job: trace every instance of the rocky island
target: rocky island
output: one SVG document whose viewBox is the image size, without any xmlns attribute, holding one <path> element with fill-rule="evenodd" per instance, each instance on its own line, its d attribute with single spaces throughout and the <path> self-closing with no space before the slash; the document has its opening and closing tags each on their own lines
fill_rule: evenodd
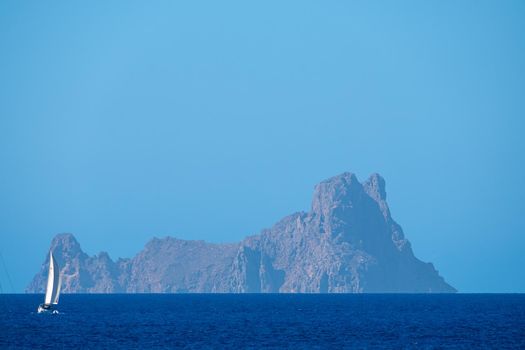
<svg viewBox="0 0 525 350">
<path fill-rule="evenodd" d="M 272 227 L 235 244 L 215 244 L 202 241 L 182 240 L 170 237 L 152 239 L 135 257 L 113 261 L 105 251 L 93 257 L 85 254 L 72 234 L 59 234 L 53 240 L 50 248 L 61 267 L 62 289 L 65 293 L 318 293 L 365 293 L 388 292 L 428 293 L 457 292 L 438 273 L 432 264 L 423 262 L 414 256 L 410 243 L 405 237 L 402 228 L 393 220 L 386 200 L 385 181 L 380 175 L 374 174 L 362 184 L 353 173 L 344 173 L 319 183 L 315 188 L 310 212 L 299 212 L 283 218 Z M 47 275 L 47 259 L 26 289 L 30 293 L 40 293 L 44 291 Z"/>
</svg>

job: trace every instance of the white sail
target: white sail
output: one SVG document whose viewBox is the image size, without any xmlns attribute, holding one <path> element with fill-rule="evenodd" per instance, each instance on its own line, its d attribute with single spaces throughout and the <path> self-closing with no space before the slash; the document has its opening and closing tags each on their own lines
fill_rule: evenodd
<svg viewBox="0 0 525 350">
<path fill-rule="evenodd" d="M 61 280 L 61 276 L 59 272 L 58 274 L 58 284 L 56 294 L 54 299 L 53 304 L 58 304 L 59 297 L 60 295 L 61 285 L 62 281 Z M 57 270 L 59 271 L 59 268 L 57 263 Z"/>
<path fill-rule="evenodd" d="M 48 278 L 45 297 L 45 305 L 57 304 L 60 292 L 61 279 L 60 276 L 60 270 L 58 265 L 51 252 L 50 251 L 49 268 Z"/>
</svg>

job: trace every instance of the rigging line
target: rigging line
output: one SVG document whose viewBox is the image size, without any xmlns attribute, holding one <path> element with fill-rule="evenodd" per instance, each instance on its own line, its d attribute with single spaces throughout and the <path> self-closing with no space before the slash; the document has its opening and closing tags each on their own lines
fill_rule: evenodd
<svg viewBox="0 0 525 350">
<path fill-rule="evenodd" d="M 6 317 L 10 317 L 9 316 L 12 310 L 11 309 L 7 300 L 8 295 L 6 294 L 8 293 L 4 293 L 4 290 L 2 286 L 1 279 L 0 282 L 0 299 L 3 305 L 3 307 L 6 311 L 7 309 Z"/>
<path fill-rule="evenodd" d="M 7 277 L 8 282 L 11 288 L 11 293 L 14 293 L 14 289 L 13 284 L 4 259 L 3 256 L 2 252 L 0 250 L 0 259 L 2 262 L 3 268 Z"/>
<path fill-rule="evenodd" d="M 14 289 L 11 277 L 7 268 L 7 264 L 6 263 L 3 255 L 1 251 L 0 252 L 0 260 L 2 261 L 2 265 L 4 270 L 7 277 L 8 282 L 11 288 L 11 293 L 15 294 L 15 289 Z M 12 298 L 14 296 L 8 295 L 8 293 L 4 294 L 4 298 L 2 298 L 4 302 L 4 306 L 7 311 L 7 313 L 6 317 L 8 318 L 12 315 L 13 311 L 12 305 L 8 298 Z"/>
</svg>

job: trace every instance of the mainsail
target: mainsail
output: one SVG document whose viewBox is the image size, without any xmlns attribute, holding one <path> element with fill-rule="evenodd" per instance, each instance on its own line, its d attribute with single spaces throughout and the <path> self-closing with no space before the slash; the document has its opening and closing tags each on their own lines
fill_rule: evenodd
<svg viewBox="0 0 525 350">
<path fill-rule="evenodd" d="M 45 298 L 45 305 L 57 304 L 59 297 L 61 284 L 60 269 L 57 262 L 54 258 L 52 253 L 50 251 L 49 267 L 49 271 L 46 291 Z"/>
</svg>

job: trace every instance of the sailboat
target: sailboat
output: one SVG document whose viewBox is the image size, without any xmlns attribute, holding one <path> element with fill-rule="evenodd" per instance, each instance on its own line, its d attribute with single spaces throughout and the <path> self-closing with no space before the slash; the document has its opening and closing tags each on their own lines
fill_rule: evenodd
<svg viewBox="0 0 525 350">
<path fill-rule="evenodd" d="M 58 304 L 58 302 L 60 293 L 61 283 L 60 269 L 56 261 L 53 256 L 52 252 L 50 250 L 49 263 L 49 268 L 47 284 L 46 289 L 45 299 L 44 303 L 38 306 L 38 313 L 47 312 L 56 314 L 59 312 L 53 306 Z"/>
</svg>

